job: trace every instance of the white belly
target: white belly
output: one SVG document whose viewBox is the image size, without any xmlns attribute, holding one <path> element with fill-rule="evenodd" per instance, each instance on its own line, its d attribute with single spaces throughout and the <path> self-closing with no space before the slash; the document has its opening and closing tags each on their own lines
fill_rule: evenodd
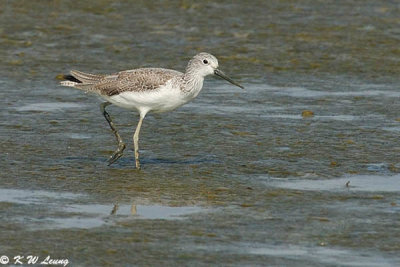
<svg viewBox="0 0 400 267">
<path fill-rule="evenodd" d="M 120 93 L 120 94 L 108 97 L 109 96 L 103 96 L 104 99 L 118 106 L 126 109 L 137 110 L 144 116 L 147 112 L 151 111 L 156 112 L 164 112 L 172 110 L 192 100 L 189 98 L 177 88 L 172 87 L 169 81 L 166 85 L 154 90 L 138 92 L 131 92 L 129 91 Z"/>
</svg>

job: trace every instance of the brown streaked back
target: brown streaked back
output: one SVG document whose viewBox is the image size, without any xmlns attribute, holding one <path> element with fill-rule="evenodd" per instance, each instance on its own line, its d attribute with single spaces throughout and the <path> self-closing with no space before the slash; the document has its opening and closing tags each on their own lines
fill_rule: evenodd
<svg viewBox="0 0 400 267">
<path fill-rule="evenodd" d="M 83 83 L 75 84 L 75 87 L 83 90 L 96 92 L 103 95 L 111 96 L 119 94 L 126 91 L 139 92 L 154 90 L 163 85 L 172 78 L 176 77 L 183 76 L 183 73 L 174 70 L 159 68 L 142 68 L 140 69 L 136 69 L 123 71 L 110 75 L 98 75 L 88 74 L 81 72 L 72 71 L 71 74 Z"/>
</svg>

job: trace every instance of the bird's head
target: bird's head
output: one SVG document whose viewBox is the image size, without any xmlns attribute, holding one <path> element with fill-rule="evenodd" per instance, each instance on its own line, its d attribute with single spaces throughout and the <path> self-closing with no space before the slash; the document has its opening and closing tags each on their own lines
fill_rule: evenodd
<svg viewBox="0 0 400 267">
<path fill-rule="evenodd" d="M 186 72 L 191 73 L 198 75 L 199 75 L 204 78 L 205 76 L 213 74 L 220 77 L 241 88 L 244 89 L 244 87 L 234 81 L 223 72 L 218 69 L 218 61 L 216 57 L 208 53 L 203 52 L 196 55 L 190 60 L 186 69 Z"/>
</svg>

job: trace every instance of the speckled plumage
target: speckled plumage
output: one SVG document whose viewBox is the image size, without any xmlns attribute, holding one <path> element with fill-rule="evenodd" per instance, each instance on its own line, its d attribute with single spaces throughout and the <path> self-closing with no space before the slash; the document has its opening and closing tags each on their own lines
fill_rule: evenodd
<svg viewBox="0 0 400 267">
<path fill-rule="evenodd" d="M 71 71 L 71 75 L 83 82 L 75 85 L 76 88 L 91 92 L 97 93 L 101 95 L 110 96 L 117 95 L 123 92 L 131 91 L 132 92 L 140 92 L 154 90 L 165 84 L 169 80 L 173 78 L 177 80 L 182 79 L 184 74 L 178 71 L 160 68 L 141 68 L 137 69 L 123 71 L 110 75 L 96 75 L 75 71 Z"/>
<path fill-rule="evenodd" d="M 109 124 L 117 139 L 118 143 L 118 148 L 110 158 L 109 164 L 111 164 L 121 157 L 124 150 L 125 146 L 109 115 L 105 109 L 109 104 L 114 104 L 123 108 L 137 110 L 140 116 L 139 122 L 134 135 L 136 168 L 140 168 L 139 157 L 139 147 L 138 145 L 140 129 L 144 118 L 148 112 L 164 112 L 172 110 L 187 103 L 196 97 L 202 89 L 204 79 L 207 75 L 214 74 L 242 88 L 244 88 L 235 82 L 218 69 L 218 61 L 213 55 L 206 53 L 199 53 L 192 58 L 189 62 L 184 73 L 174 70 L 159 68 L 144 68 L 122 71 L 111 75 L 95 74 L 86 73 L 74 70 L 64 77 L 67 81 L 62 81 L 60 85 L 76 88 L 97 94 L 107 101 L 100 105 L 101 111 Z"/>
</svg>

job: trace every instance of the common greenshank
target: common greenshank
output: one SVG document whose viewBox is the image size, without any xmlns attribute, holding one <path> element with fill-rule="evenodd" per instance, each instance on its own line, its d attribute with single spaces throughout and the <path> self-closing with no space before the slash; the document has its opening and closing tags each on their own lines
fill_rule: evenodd
<svg viewBox="0 0 400 267">
<path fill-rule="evenodd" d="M 74 70 L 70 71 L 70 75 L 64 75 L 60 85 L 72 87 L 97 94 L 106 101 L 100 104 L 101 111 L 117 139 L 118 143 L 118 148 L 108 160 L 109 166 L 121 157 L 126 146 L 116 128 L 105 108 L 112 104 L 127 109 L 139 111 L 140 118 L 133 137 L 134 145 L 136 169 L 140 169 L 139 152 L 139 135 L 143 120 L 149 111 L 159 113 L 173 110 L 187 103 L 196 97 L 202 89 L 204 78 L 208 75 L 214 74 L 243 89 L 245 88 L 239 84 L 218 69 L 218 62 L 217 58 L 210 54 L 202 52 L 196 55 L 189 61 L 185 73 L 173 70 L 161 68 L 142 68 L 123 71 L 109 75 L 97 74 L 90 74 Z"/>
</svg>

